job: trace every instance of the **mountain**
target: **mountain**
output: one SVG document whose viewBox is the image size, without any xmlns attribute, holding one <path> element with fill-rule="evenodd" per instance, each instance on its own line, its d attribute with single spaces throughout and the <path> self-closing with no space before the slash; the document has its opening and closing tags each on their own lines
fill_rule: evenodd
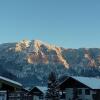
<svg viewBox="0 0 100 100">
<path fill-rule="evenodd" d="M 27 40 L 23 40 L 17 43 L 8 43 L 0 44 L 0 75 L 1 75 L 5 76 L 5 72 L 6 73 L 6 77 L 8 77 L 16 80 L 22 83 L 26 86 L 31 86 L 36 84 L 40 84 L 42 85 L 46 84 L 48 75 L 51 71 L 55 71 L 58 75 L 60 78 L 60 76 L 71 75 L 76 75 L 94 77 L 99 77 L 100 75 L 100 49 L 98 48 L 90 48 L 68 49 L 61 47 L 60 47 L 53 45 L 48 44 L 38 40 L 33 40 L 31 41 Z"/>
</svg>

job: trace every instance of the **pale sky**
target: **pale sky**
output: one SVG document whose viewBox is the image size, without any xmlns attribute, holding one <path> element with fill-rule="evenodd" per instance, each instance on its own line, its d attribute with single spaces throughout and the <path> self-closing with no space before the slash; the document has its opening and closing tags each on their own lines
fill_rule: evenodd
<svg viewBox="0 0 100 100">
<path fill-rule="evenodd" d="M 68 48 L 79 48 L 83 47 L 90 48 L 100 48 L 100 0 L 0 0 L 0 43 L 10 42 L 14 42 L 19 41 L 23 39 L 28 39 L 32 40 L 35 39 L 39 39 L 39 40 L 60 46 Z"/>
</svg>

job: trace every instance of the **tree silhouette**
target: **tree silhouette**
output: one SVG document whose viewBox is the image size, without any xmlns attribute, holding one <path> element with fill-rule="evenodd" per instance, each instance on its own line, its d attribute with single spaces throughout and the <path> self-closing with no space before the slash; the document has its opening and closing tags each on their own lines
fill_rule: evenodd
<svg viewBox="0 0 100 100">
<path fill-rule="evenodd" d="M 60 100 L 59 97 L 59 89 L 57 88 L 58 84 L 58 80 L 56 75 L 55 72 L 51 72 L 49 75 L 48 80 L 48 89 L 46 95 L 46 99 L 49 100 Z"/>
</svg>

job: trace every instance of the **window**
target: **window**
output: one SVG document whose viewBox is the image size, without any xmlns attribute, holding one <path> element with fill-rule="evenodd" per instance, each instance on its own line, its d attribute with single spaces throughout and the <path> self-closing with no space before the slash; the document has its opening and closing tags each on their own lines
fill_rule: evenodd
<svg viewBox="0 0 100 100">
<path fill-rule="evenodd" d="M 63 99 L 65 99 L 65 93 L 63 93 L 60 98 Z"/>
<path fill-rule="evenodd" d="M 43 99 L 43 98 L 42 94 L 40 97 L 39 95 L 39 99 Z"/>
<path fill-rule="evenodd" d="M 78 89 L 77 91 L 79 96 L 80 95 L 82 94 L 82 89 Z"/>
<path fill-rule="evenodd" d="M 89 89 L 85 89 L 85 93 L 86 95 L 90 95 L 90 90 Z"/>
</svg>

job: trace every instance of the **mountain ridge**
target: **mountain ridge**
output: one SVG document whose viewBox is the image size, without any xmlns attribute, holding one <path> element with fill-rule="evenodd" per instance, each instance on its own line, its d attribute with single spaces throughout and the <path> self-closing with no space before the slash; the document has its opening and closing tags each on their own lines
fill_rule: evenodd
<svg viewBox="0 0 100 100">
<path fill-rule="evenodd" d="M 10 73 L 15 76 L 16 76 L 17 80 L 23 83 L 24 85 L 29 86 L 33 84 L 45 84 L 49 73 L 55 70 L 59 77 L 61 76 L 68 75 L 72 75 L 91 76 L 96 77 L 100 76 L 100 48 L 83 48 L 75 49 L 59 47 L 54 45 L 51 45 L 47 43 L 45 43 L 39 40 L 31 40 L 33 41 L 27 40 L 22 40 L 22 41 L 14 43 L 10 43 L 0 44 L 0 69 L 2 68 L 6 71 Z M 89 73 L 90 72 L 92 73 Z"/>
</svg>

